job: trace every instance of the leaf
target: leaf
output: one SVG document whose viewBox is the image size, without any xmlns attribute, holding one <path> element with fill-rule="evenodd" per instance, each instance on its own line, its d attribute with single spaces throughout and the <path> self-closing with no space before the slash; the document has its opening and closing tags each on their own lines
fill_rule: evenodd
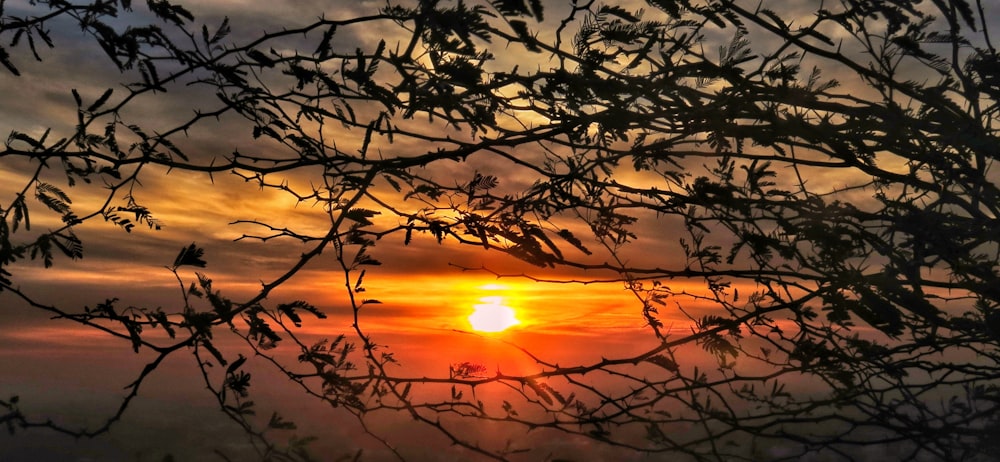
<svg viewBox="0 0 1000 462">
<path fill-rule="evenodd" d="M 554 397 L 559 403 L 565 407 L 568 403 L 567 399 L 562 396 L 563 395 L 546 383 L 540 383 L 539 385 Z"/>
<path fill-rule="evenodd" d="M 194 282 L 192 282 L 189 287 L 187 293 L 196 297 L 200 298 L 204 296 L 203 292 L 198 289 Z"/>
<path fill-rule="evenodd" d="M 142 344 L 141 334 L 142 330 L 141 324 L 135 322 L 124 318 L 118 320 L 120 320 L 128 332 L 134 353 L 138 353 Z"/>
<path fill-rule="evenodd" d="M 543 6 L 541 0 L 530 0 L 530 4 L 532 12 L 535 17 L 539 22 L 543 21 Z"/>
<path fill-rule="evenodd" d="M 381 265 L 381 262 L 373 258 L 366 252 L 365 248 L 362 248 L 355 256 L 353 260 L 353 265 L 370 265 L 377 266 Z"/>
<path fill-rule="evenodd" d="M 257 341 L 260 348 L 267 349 L 274 348 L 282 339 L 270 326 L 267 322 L 260 318 L 258 312 L 261 308 L 257 305 L 254 310 L 249 311 L 247 315 L 247 323 L 249 326 L 249 337 Z"/>
<path fill-rule="evenodd" d="M 327 316 L 316 308 L 315 306 L 311 305 L 304 301 L 299 300 L 285 304 L 280 304 L 277 306 L 277 310 L 284 314 L 293 322 L 296 327 L 301 327 L 302 321 L 300 316 L 294 311 L 297 309 L 303 310 L 311 313 L 320 319 L 325 319 Z"/>
<path fill-rule="evenodd" d="M 25 230 L 30 231 L 30 221 L 28 209 L 23 195 L 18 195 L 12 205 L 14 211 L 12 232 L 16 232 L 19 224 L 22 220 L 25 225 Z"/>
<path fill-rule="evenodd" d="M 85 111 L 91 112 L 95 111 L 100 107 L 105 104 L 113 92 L 113 88 L 109 88 L 92 104 Z"/>
<path fill-rule="evenodd" d="M 387 175 L 383 175 L 383 177 L 390 186 L 397 192 L 401 192 L 401 186 L 398 181 L 397 181 L 393 178 Z"/>
<path fill-rule="evenodd" d="M 35 259 L 40 256 L 42 256 L 44 267 L 48 268 L 52 266 L 51 241 L 51 237 L 47 234 L 43 234 L 37 238 L 30 254 L 31 259 Z"/>
<path fill-rule="evenodd" d="M 321 40 L 314 53 L 316 55 L 322 60 L 327 58 L 331 49 L 331 43 L 333 36 L 336 32 L 337 24 L 333 24 L 325 31 Z"/>
<path fill-rule="evenodd" d="M 351 220 L 359 223 L 363 226 L 368 226 L 374 223 L 368 219 L 381 214 L 381 212 L 362 208 L 355 208 L 344 212 L 343 216 Z"/>
<path fill-rule="evenodd" d="M 229 20 L 228 16 L 224 17 L 223 21 L 219 28 L 216 32 L 207 43 L 214 44 L 225 38 L 231 31 L 229 24 Z"/>
<path fill-rule="evenodd" d="M 529 31 L 526 22 L 521 20 L 511 20 L 509 23 L 511 27 L 527 49 L 533 52 L 541 52 L 541 49 L 537 46 L 536 41 Z"/>
<path fill-rule="evenodd" d="M 171 22 L 178 26 L 184 26 L 184 18 L 191 22 L 194 18 L 193 14 L 182 6 L 170 4 L 168 0 L 147 0 L 147 4 L 151 12 L 163 20 Z"/>
<path fill-rule="evenodd" d="M 538 396 L 549 405 L 553 404 L 552 398 L 546 390 L 547 386 L 546 384 L 541 384 L 541 385 L 534 380 L 529 378 L 524 381 L 523 383 L 533 390 L 537 396 Z M 542 385 L 546 385 L 544 389 Z"/>
<path fill-rule="evenodd" d="M 241 366 L 246 362 L 247 358 L 241 354 L 240 354 L 237 360 L 234 361 L 227 367 L 226 372 L 228 374 L 232 374 Z"/>
<path fill-rule="evenodd" d="M 784 30 L 788 30 L 788 26 L 780 16 L 773 11 L 767 8 L 760 10 L 760 13 L 765 16 L 772 20 L 780 29 Z"/>
<path fill-rule="evenodd" d="M 14 141 L 21 141 L 30 145 L 33 149 L 38 150 L 44 150 L 44 145 L 39 141 L 25 134 L 16 131 L 12 131 L 8 137 L 7 142 L 8 147 Z"/>
<path fill-rule="evenodd" d="M 610 14 L 631 23 L 637 22 L 641 19 L 620 6 L 614 5 L 602 5 L 599 10 L 599 14 Z"/>
<path fill-rule="evenodd" d="M 646 359 L 646 361 L 657 365 L 671 372 L 675 373 L 679 371 L 679 367 L 676 362 L 660 354 L 657 354 Z"/>
<path fill-rule="evenodd" d="M 175 259 L 173 266 L 175 269 L 181 266 L 190 265 L 190 266 L 205 267 L 208 263 L 202 259 L 204 252 L 202 248 L 197 247 L 194 242 L 187 247 L 181 250 Z"/>
<path fill-rule="evenodd" d="M 187 162 L 188 158 L 179 148 L 177 148 L 175 144 L 168 139 L 162 137 L 157 140 L 160 144 L 164 146 L 173 153 Z"/>
<path fill-rule="evenodd" d="M 172 339 L 176 337 L 176 334 L 166 314 L 158 309 L 156 312 L 149 316 L 152 321 L 152 326 L 156 328 L 157 324 L 167 332 L 168 336 Z"/>
<path fill-rule="evenodd" d="M 504 400 L 502 404 L 502 407 L 506 413 L 510 416 L 517 416 L 518 414 L 511 403 L 505 400 Z"/>
<path fill-rule="evenodd" d="M 679 0 L 649 0 L 649 4 L 650 3 L 667 13 L 671 16 L 677 18 L 681 17 L 681 13 L 680 6 L 677 4 Z"/>
<path fill-rule="evenodd" d="M 376 50 L 373 55 L 373 56 L 377 57 L 381 57 L 384 52 L 386 48 L 386 42 L 384 39 L 380 39 L 379 43 L 377 45 Z M 374 59 L 369 67 L 370 71 L 374 72 L 376 70 L 375 67 L 378 61 Z"/>
<path fill-rule="evenodd" d="M 437 200 L 443 193 L 440 188 L 426 184 L 419 184 L 411 191 L 404 195 L 404 200 L 406 200 L 413 196 L 419 196 L 423 195 L 426 196 L 432 200 Z"/>
<path fill-rule="evenodd" d="M 289 430 L 295 430 L 297 427 L 294 422 L 286 421 L 276 412 L 274 412 L 269 420 L 268 427 L 272 429 Z"/>
<path fill-rule="evenodd" d="M 468 188 L 470 192 L 477 190 L 489 190 L 498 186 L 499 182 L 495 175 L 483 175 L 477 172 L 472 181 L 469 182 Z"/>
<path fill-rule="evenodd" d="M 734 345 L 717 334 L 713 333 L 702 340 L 703 348 L 708 352 L 716 356 L 721 360 L 723 360 L 728 356 L 735 358 L 737 357 L 739 352 Z"/>
<path fill-rule="evenodd" d="M 21 76 L 19 71 L 14 64 L 10 61 L 8 52 L 4 48 L 0 47 L 0 63 L 11 72 L 14 76 Z"/>
<path fill-rule="evenodd" d="M 503 16 L 520 16 L 530 14 L 524 0 L 492 0 L 491 3 Z"/>
<path fill-rule="evenodd" d="M 541 228 L 532 226 L 527 228 L 522 228 L 526 236 L 532 236 L 538 240 L 542 241 L 552 252 L 558 259 L 564 259 L 561 250 L 552 242 Z"/>
<path fill-rule="evenodd" d="M 57 199 L 68 204 L 72 203 L 72 202 L 68 195 L 59 188 L 53 185 L 43 182 L 39 182 L 36 187 L 36 191 L 40 194 L 46 194 L 54 196 Z"/>
<path fill-rule="evenodd" d="M 74 260 L 81 259 L 83 258 L 83 251 L 82 242 L 72 231 L 68 231 L 68 236 L 60 233 L 54 233 L 51 242 L 57 246 L 66 256 Z"/>
<path fill-rule="evenodd" d="M 36 199 L 43 203 L 51 210 L 64 215 L 70 212 L 69 206 L 72 202 L 68 196 L 59 188 L 47 183 L 41 182 L 36 183 Z"/>
<path fill-rule="evenodd" d="M 274 67 L 276 62 L 262 52 L 256 49 L 252 49 L 246 52 L 247 56 L 254 60 L 259 64 L 266 67 Z"/>
<path fill-rule="evenodd" d="M 219 364 L 224 366 L 228 364 L 228 363 L 217 348 L 206 338 L 202 338 L 198 344 L 203 347 L 210 352 L 215 359 L 217 360 Z"/>
<path fill-rule="evenodd" d="M 866 288 L 856 289 L 860 296 L 860 303 L 854 305 L 856 314 L 872 326 L 880 330 L 893 337 L 897 337 L 903 333 L 904 323 L 900 311 L 891 303 Z"/>
<path fill-rule="evenodd" d="M 362 290 L 363 289 L 362 285 L 366 272 L 366 270 L 362 270 L 359 275 L 357 279 L 354 287 L 354 291 L 357 292 Z"/>
</svg>

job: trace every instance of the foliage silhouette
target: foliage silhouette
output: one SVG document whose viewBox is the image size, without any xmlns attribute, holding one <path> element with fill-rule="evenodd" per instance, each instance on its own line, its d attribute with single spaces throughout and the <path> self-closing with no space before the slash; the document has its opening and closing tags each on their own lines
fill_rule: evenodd
<svg viewBox="0 0 1000 462">
<path fill-rule="evenodd" d="M 107 424 L 82 432 L 22 413 L 17 397 L 0 401 L 0 419 L 10 431 L 41 426 L 80 437 L 108 432 L 165 357 L 192 354 L 222 411 L 245 428 L 262 459 L 307 460 L 308 439 L 275 444 L 273 432 L 296 428 L 285 416 L 255 419 L 246 357 L 260 356 L 319 401 L 345 409 L 363 425 L 376 410 L 398 411 L 487 460 L 544 456 L 477 440 L 462 431 L 469 422 L 493 422 L 585 438 L 614 447 L 707 460 L 794 459 L 811 453 L 842 460 L 863 459 L 867 447 L 890 448 L 903 459 L 973 460 L 993 458 L 1000 406 L 1000 241 L 1000 193 L 995 169 L 1000 63 L 988 32 L 990 14 L 978 0 L 876 2 L 849 0 L 785 14 L 765 2 L 649 0 L 645 12 L 630 3 L 403 0 L 362 16 L 314 21 L 248 37 L 234 37 L 229 19 L 201 26 L 188 9 L 165 0 L 149 0 L 140 13 L 126 0 L 79 2 L 40 0 L 0 21 L 0 61 L 13 79 L 26 59 L 50 60 L 43 48 L 58 46 L 52 28 L 72 23 L 83 31 L 128 81 L 93 98 L 73 89 L 76 125 L 10 133 L 0 157 L 32 163 L 3 205 L 0 227 L 0 287 L 4 295 L 155 353 Z M 392 236 L 483 247 L 533 264 L 535 273 L 507 274 L 485 268 L 463 269 L 550 283 L 615 283 L 629 288 L 657 346 L 641 354 L 574 366 L 556 365 L 529 351 L 539 371 L 512 376 L 471 363 L 452 363 L 448 377 L 399 376 L 390 349 L 371 340 L 358 313 L 377 299 L 364 298 L 366 271 L 381 264 L 378 248 Z M 197 244 L 184 246 L 171 267 L 183 302 L 176 310 L 120 305 L 114 295 L 90 309 L 48 305 L 20 287 L 17 272 L 33 259 L 48 267 L 85 257 L 86 243 L 73 231 L 100 218 L 130 233 L 141 223 L 156 231 L 162 224 L 139 199 L 142 179 L 166 169 L 202 173 L 207 185 L 224 172 L 323 209 L 329 222 L 320 234 L 245 219 L 266 234 L 241 236 L 240 241 L 296 241 L 311 247 L 249 299 L 225 296 L 205 273 L 189 281 L 178 269 L 212 261 Z M 267 297 L 327 251 L 339 263 L 354 318 L 354 331 L 314 344 L 300 338 L 295 329 L 327 314 L 304 300 L 270 305 Z M 186 132 L 236 117 L 256 150 L 217 156 L 182 142 Z M 193 102 L 194 115 L 165 128 L 130 110 L 143 99 L 167 98 L 190 87 L 206 91 L 216 99 Z M 678 233 L 678 254 L 633 258 L 637 249 Z M 435 174 L 435 167 L 471 159 L 492 167 L 487 175 L 470 166 L 461 176 Z M 249 352 L 235 357 L 218 349 L 216 336 L 231 332 L 245 340 Z M 499 386 L 514 396 L 496 404 L 479 401 L 476 389 Z M 103 201 L 81 207 L 72 201 L 74 191 L 101 191 Z M 685 353 L 694 345 L 715 358 L 713 367 L 700 366 Z M 665 312 L 689 318 L 689 330 L 664 325 Z M 383 32 L 373 43 L 358 42 L 360 27 Z M 425 398 L 419 387 L 451 390 L 444 398 Z M 552 269 L 586 270 L 594 279 L 568 277 Z M 805 380 L 819 390 L 807 394 L 788 386 Z M 286 181 L 293 174 L 310 177 L 308 188 Z M 373 435 L 394 451 L 392 435 Z M 295 349 L 293 362 L 278 353 Z"/>
</svg>

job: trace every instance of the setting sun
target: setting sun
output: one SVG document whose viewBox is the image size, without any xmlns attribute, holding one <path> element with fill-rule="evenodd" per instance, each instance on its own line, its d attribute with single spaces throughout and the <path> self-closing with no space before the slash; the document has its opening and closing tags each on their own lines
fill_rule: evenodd
<svg viewBox="0 0 1000 462">
<path fill-rule="evenodd" d="M 516 317 L 513 309 L 507 306 L 503 305 L 503 298 L 499 296 L 488 296 L 480 299 L 480 303 L 473 306 L 474 312 L 468 316 L 468 321 L 474 330 L 482 332 L 499 332 L 521 323 Z"/>
</svg>

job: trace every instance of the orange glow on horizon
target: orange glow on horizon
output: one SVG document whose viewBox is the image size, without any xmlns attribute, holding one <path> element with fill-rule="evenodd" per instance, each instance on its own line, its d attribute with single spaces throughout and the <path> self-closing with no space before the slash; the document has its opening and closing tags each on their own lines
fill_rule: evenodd
<svg viewBox="0 0 1000 462">
<path fill-rule="evenodd" d="M 504 280 L 479 274 L 441 270 L 409 273 L 370 273 L 365 279 L 365 295 L 378 299 L 382 303 L 364 307 L 359 313 L 358 323 L 366 333 L 427 334 L 443 335 L 451 330 L 522 340 L 521 336 L 528 335 L 533 339 L 547 338 L 552 342 L 584 336 L 588 337 L 653 334 L 641 314 L 641 302 L 621 283 L 581 284 L 549 284 L 510 278 Z M 304 293 L 315 294 L 307 299 L 328 315 L 326 320 L 311 319 L 297 330 L 324 335 L 350 328 L 354 322 L 350 311 L 342 308 L 350 303 L 340 292 L 343 283 L 324 270 L 306 271 L 297 279 L 285 284 L 275 298 L 286 300 Z M 686 332 L 693 323 L 689 316 L 697 318 L 715 312 L 716 307 L 710 300 L 696 299 L 689 295 L 679 295 L 669 299 L 658 315 L 669 333 Z M 477 305 L 497 305 L 510 308 L 517 322 L 502 329 L 479 330 L 470 319 Z M 685 294 L 700 294 L 701 284 L 684 281 L 671 281 L 671 289 Z M 740 294 L 753 293 L 755 287 L 739 285 Z M 424 254 L 410 257 L 415 260 L 424 259 Z M 542 346 L 531 340 L 531 347 Z M 500 302 L 487 297 L 501 297 Z"/>
<path fill-rule="evenodd" d="M 507 285 L 492 283 L 478 286 L 474 290 L 480 294 L 485 291 L 488 295 L 480 296 L 477 303 L 473 305 L 473 312 L 466 318 L 472 329 L 479 332 L 492 333 L 500 332 L 521 323 L 514 308 L 506 304 L 513 300 L 516 304 L 518 296 Z"/>
<path fill-rule="evenodd" d="M 499 296 L 488 296 L 480 298 L 481 303 L 474 305 L 474 312 L 468 316 L 468 320 L 473 329 L 480 332 L 500 332 L 521 323 L 516 317 L 514 309 L 508 306 L 504 305 L 503 297 Z"/>
</svg>

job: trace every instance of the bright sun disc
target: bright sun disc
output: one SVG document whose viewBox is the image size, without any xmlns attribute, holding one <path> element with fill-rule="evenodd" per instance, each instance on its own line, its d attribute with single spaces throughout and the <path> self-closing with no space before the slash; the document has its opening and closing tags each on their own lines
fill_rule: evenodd
<svg viewBox="0 0 1000 462">
<path fill-rule="evenodd" d="M 502 297 L 483 297 L 480 301 L 484 303 L 477 304 L 473 307 L 475 311 L 468 317 L 468 320 L 474 330 L 484 332 L 499 332 L 520 323 L 516 317 L 513 309 L 502 304 Z"/>
</svg>

